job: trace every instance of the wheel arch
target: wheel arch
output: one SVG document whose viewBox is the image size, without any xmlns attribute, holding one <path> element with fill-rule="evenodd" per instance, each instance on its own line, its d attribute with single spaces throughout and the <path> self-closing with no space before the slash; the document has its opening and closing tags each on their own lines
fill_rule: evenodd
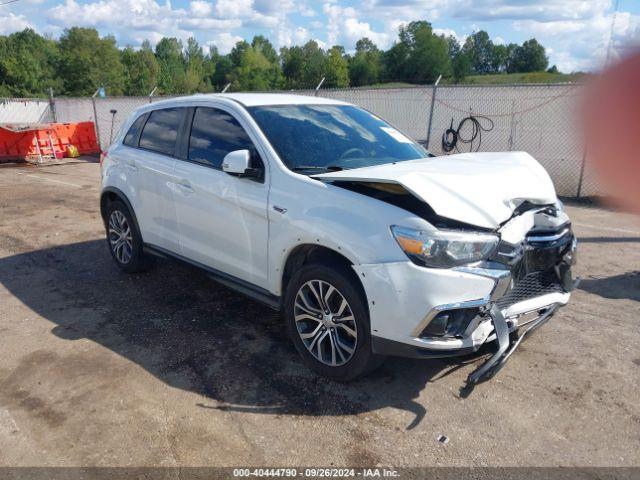
<svg viewBox="0 0 640 480">
<path fill-rule="evenodd" d="M 107 216 L 107 209 L 109 204 L 114 201 L 122 201 L 129 211 L 133 219 L 135 228 L 142 235 L 135 212 L 131 203 L 124 192 L 114 187 L 107 187 L 101 192 L 100 203 L 100 211 L 103 221 L 106 226 Z"/>
<path fill-rule="evenodd" d="M 368 307 L 368 302 L 366 292 L 362 283 L 353 267 L 355 263 L 341 253 L 328 247 L 317 244 L 300 244 L 293 248 L 289 253 L 285 262 L 281 279 L 281 286 L 282 298 L 284 298 L 288 284 L 294 273 L 305 265 L 317 263 L 342 267 L 350 274 L 355 282 L 356 287 L 362 294 L 366 304 Z"/>
</svg>

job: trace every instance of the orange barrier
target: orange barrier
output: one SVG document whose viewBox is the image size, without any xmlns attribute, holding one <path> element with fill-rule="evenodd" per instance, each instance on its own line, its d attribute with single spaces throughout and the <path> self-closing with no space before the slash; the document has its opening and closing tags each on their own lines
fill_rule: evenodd
<svg viewBox="0 0 640 480">
<path fill-rule="evenodd" d="M 80 122 L 75 123 L 23 124 L 16 123 L 10 124 L 0 124 L 0 161 L 23 160 L 32 160 L 41 161 L 45 159 L 63 158 L 69 150 L 67 146 L 75 146 L 80 154 L 96 154 L 100 152 L 96 139 L 94 122 Z"/>
</svg>

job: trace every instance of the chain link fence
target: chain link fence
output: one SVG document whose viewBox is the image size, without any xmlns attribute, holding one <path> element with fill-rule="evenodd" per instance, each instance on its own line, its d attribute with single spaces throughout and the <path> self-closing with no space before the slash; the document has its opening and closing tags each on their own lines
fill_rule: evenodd
<svg viewBox="0 0 640 480">
<path fill-rule="evenodd" d="M 442 137 L 448 128 L 458 129 L 463 118 L 471 116 L 479 117 L 480 125 L 486 128 L 473 142 L 466 144 L 459 140 L 457 146 L 451 153 L 474 151 L 527 151 L 547 169 L 560 196 L 569 197 L 598 196 L 604 195 L 586 160 L 584 148 L 577 124 L 577 104 L 583 87 L 573 84 L 554 85 L 521 85 L 420 87 L 397 89 L 369 89 L 323 90 L 313 93 L 321 96 L 338 99 L 359 105 L 386 119 L 414 139 L 422 143 L 436 155 L 446 154 L 442 144 Z M 460 130 L 460 137 L 470 140 L 473 126 L 467 121 Z"/>
<path fill-rule="evenodd" d="M 472 115 L 480 118 L 481 125 L 493 128 L 483 132 L 471 143 L 458 142 L 458 151 L 526 151 L 539 161 L 548 171 L 560 196 L 573 197 L 605 196 L 586 160 L 584 146 L 577 127 L 577 104 L 583 87 L 575 84 L 551 85 L 435 86 L 404 88 L 378 89 L 368 88 L 286 92 L 304 95 L 314 95 L 346 101 L 363 107 L 382 117 L 438 155 L 445 154 L 442 147 L 442 136 L 449 127 L 456 129 L 464 118 Z M 94 121 L 101 149 L 106 149 L 122 124 L 135 109 L 162 98 L 150 97 L 110 97 L 106 98 L 57 98 L 49 105 L 49 101 L 33 100 L 37 105 L 22 111 L 16 106 L 6 111 L 0 99 L 0 122 L 17 121 L 56 121 L 61 122 Z M 467 122 L 460 130 L 461 138 L 471 137 L 471 123 Z"/>
<path fill-rule="evenodd" d="M 0 124 L 13 123 L 48 123 L 54 121 L 54 115 L 50 100 L 38 99 L 16 98 L 0 98 Z"/>
</svg>

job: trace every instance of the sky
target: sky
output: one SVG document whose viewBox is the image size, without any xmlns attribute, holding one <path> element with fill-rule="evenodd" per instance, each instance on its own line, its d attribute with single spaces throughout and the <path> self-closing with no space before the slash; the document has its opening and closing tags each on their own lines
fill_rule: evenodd
<svg viewBox="0 0 640 480">
<path fill-rule="evenodd" d="M 546 47 L 550 62 L 564 72 L 597 70 L 606 58 L 613 23 L 614 27 L 612 58 L 623 55 L 634 45 L 640 45 L 640 0 L 621 0 L 614 20 L 615 0 L 172 0 L 19 0 L 0 6 L 0 35 L 31 27 L 41 34 L 61 35 L 65 28 L 73 26 L 95 27 L 102 35 L 111 34 L 116 38 L 120 47 L 130 45 L 137 48 L 146 38 L 154 44 L 164 36 L 173 36 L 184 40 L 193 35 L 202 46 L 216 45 L 221 53 L 227 53 L 239 39 L 250 39 L 257 34 L 265 35 L 277 48 L 304 43 L 312 38 L 325 48 L 337 44 L 352 52 L 357 40 L 366 36 L 385 50 L 396 40 L 399 26 L 413 20 L 428 20 L 437 33 L 453 34 L 462 41 L 476 30 L 486 30 L 496 43 L 520 43 L 534 36 Z"/>
</svg>

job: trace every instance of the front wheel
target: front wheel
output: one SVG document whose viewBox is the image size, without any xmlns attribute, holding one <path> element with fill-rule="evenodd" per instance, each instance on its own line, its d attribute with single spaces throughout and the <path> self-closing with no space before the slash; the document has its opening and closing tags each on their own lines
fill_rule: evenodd
<svg viewBox="0 0 640 480">
<path fill-rule="evenodd" d="M 295 274 L 288 284 L 285 296 L 285 317 L 290 335 L 305 364 L 321 375 L 339 381 L 349 381 L 368 373 L 381 363 L 381 359 L 372 353 L 369 317 L 365 298 L 359 287 L 356 275 L 341 267 L 331 267 L 315 264 L 304 267 Z"/>
</svg>

